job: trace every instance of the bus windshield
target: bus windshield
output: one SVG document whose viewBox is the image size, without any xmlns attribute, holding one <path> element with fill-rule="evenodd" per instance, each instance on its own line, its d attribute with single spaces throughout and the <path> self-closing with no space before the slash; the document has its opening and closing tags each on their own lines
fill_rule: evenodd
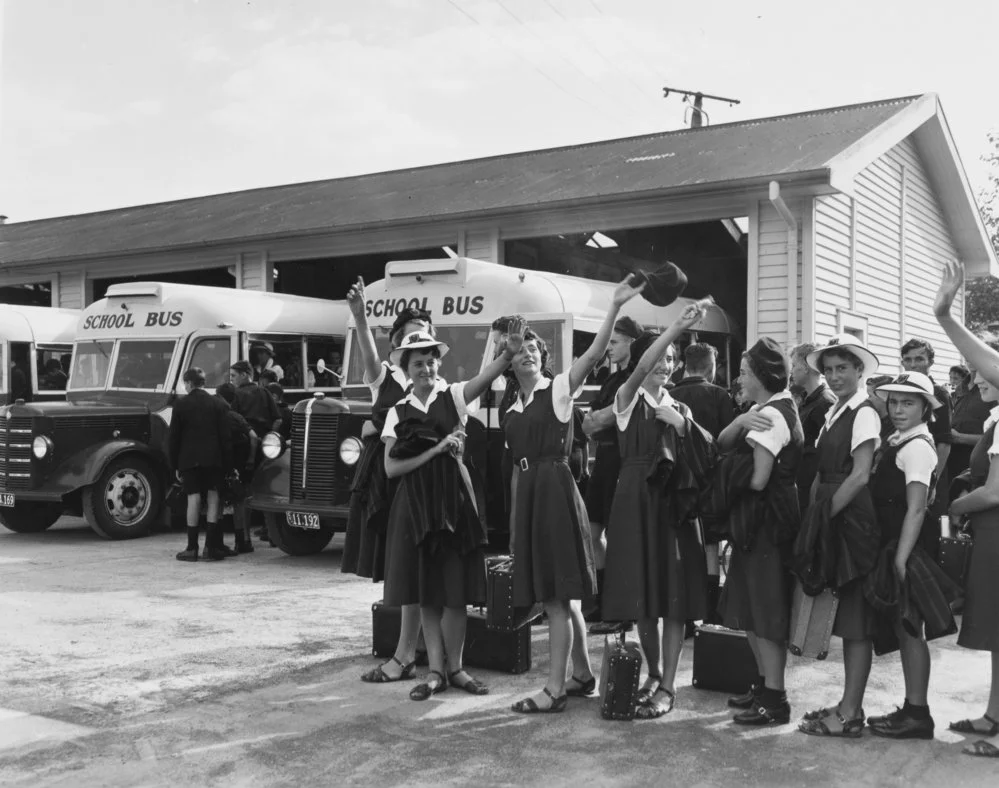
<svg viewBox="0 0 999 788">
<path fill-rule="evenodd" d="M 73 363 L 69 386 L 70 390 L 105 388 L 107 379 L 114 342 L 110 340 L 103 341 L 82 341 L 77 343 L 73 358 Z"/>
<path fill-rule="evenodd" d="M 449 351 L 442 361 L 439 370 L 439 375 L 449 382 L 457 382 L 469 380 L 479 373 L 490 329 L 490 325 L 472 326 L 460 326 L 448 325 L 437 327 L 437 338 L 449 346 Z M 356 338 L 356 329 L 351 329 L 351 348 L 346 381 L 347 385 L 363 385 L 363 366 Z M 390 347 L 387 327 L 373 327 L 372 331 L 380 358 L 387 361 Z"/>
<path fill-rule="evenodd" d="M 167 390 L 167 376 L 176 345 L 176 340 L 119 340 L 117 354 L 113 371 L 110 367 L 116 342 L 112 340 L 82 341 L 77 343 L 73 359 L 72 373 L 69 383 L 70 390 L 117 388 L 161 392 Z"/>
</svg>

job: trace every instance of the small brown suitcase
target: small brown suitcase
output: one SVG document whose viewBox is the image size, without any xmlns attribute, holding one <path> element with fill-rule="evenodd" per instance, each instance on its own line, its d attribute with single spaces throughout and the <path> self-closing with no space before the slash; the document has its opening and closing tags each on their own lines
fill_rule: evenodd
<svg viewBox="0 0 999 788">
<path fill-rule="evenodd" d="M 539 603 L 527 608 L 515 607 L 513 603 L 513 559 L 509 556 L 487 557 L 487 591 L 486 626 L 491 629 L 510 631 L 526 626 L 539 617 L 543 611 L 543 605 Z"/>
<path fill-rule="evenodd" d="M 400 634 L 401 624 L 401 612 L 399 607 L 386 606 L 381 600 L 372 605 L 372 655 L 376 657 L 389 658 L 395 655 Z"/>
<path fill-rule="evenodd" d="M 970 564 L 971 552 L 973 548 L 973 540 L 965 536 L 956 538 L 941 537 L 938 556 L 938 563 L 945 573 L 961 588 L 965 587 L 967 573 Z"/>
<path fill-rule="evenodd" d="M 605 644 L 600 679 L 601 716 L 605 719 L 626 721 L 634 719 L 637 707 L 637 701 L 642 660 L 641 652 L 637 643 L 627 641 L 623 631 L 618 634 L 605 636 Z"/>
<path fill-rule="evenodd" d="M 755 658 L 749 645 L 746 632 L 714 625 L 704 624 L 696 629 L 694 639 L 693 669 L 692 684 L 698 689 L 720 691 L 736 694 L 746 692 L 757 679 L 759 674 Z"/>
<path fill-rule="evenodd" d="M 527 626 L 512 630 L 502 630 L 492 629 L 487 626 L 485 614 L 476 610 L 469 610 L 467 624 L 464 651 L 464 663 L 468 666 L 515 674 L 519 674 L 530 670 L 532 663 L 532 653 L 531 628 Z"/>
<path fill-rule="evenodd" d="M 826 658 L 828 654 L 832 631 L 839 603 L 838 595 L 830 589 L 826 589 L 816 596 L 808 596 L 803 590 L 801 584 L 797 582 L 793 593 L 790 630 L 789 650 L 793 655 L 822 660 Z"/>
</svg>

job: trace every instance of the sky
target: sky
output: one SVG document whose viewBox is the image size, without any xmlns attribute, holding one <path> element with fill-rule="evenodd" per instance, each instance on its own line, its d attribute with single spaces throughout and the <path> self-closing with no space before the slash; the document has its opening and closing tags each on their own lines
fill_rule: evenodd
<svg viewBox="0 0 999 788">
<path fill-rule="evenodd" d="M 713 124 L 930 92 L 938 92 L 972 185 L 978 191 L 987 185 L 990 170 L 980 159 L 990 148 L 988 133 L 999 129 L 999 106 L 991 90 L 999 4 L 991 1 L 841 0 L 820 4 L 789 0 L 202 0 L 0 0 L 0 212 L 15 222 L 266 186 L 322 179 L 684 128 L 688 108 L 676 94 L 663 99 L 664 85 L 739 99 L 741 103 L 705 102 Z"/>
</svg>

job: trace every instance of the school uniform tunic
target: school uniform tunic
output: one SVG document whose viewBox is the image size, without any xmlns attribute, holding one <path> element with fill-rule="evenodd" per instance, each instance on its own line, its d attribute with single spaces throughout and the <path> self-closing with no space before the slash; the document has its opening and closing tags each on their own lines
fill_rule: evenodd
<svg viewBox="0 0 999 788">
<path fill-rule="evenodd" d="M 388 511 L 398 480 L 390 480 L 385 476 L 384 459 L 384 446 L 381 439 L 388 411 L 403 398 L 410 384 L 403 370 L 387 362 L 382 362 L 378 378 L 368 383 L 372 399 L 371 421 L 377 432 L 364 439 L 362 451 L 353 478 L 341 568 L 342 572 L 369 578 L 376 582 L 384 580 L 385 536 Z"/>
<path fill-rule="evenodd" d="M 801 520 L 795 480 L 800 465 L 804 438 L 801 424 L 792 395 L 787 390 L 775 394 L 757 409 L 771 416 L 773 425 L 765 431 L 749 431 L 736 452 L 751 455 L 759 445 L 775 457 L 774 464 L 762 498 L 765 504 L 759 512 L 763 522 L 756 525 L 752 546 L 747 550 L 734 544 L 729 569 L 719 606 L 725 627 L 746 630 L 769 641 L 784 642 L 789 638 L 790 619 L 791 580 L 786 566 L 790 545 Z"/>
<path fill-rule="evenodd" d="M 999 651 L 999 507 L 970 514 L 970 522 L 974 540 L 965 590 L 965 604 L 958 644 L 969 649 Z M 996 427 L 999 416 L 999 406 L 992 410 L 985 424 L 985 432 L 972 452 L 970 466 L 973 485 L 977 488 L 985 484 L 991 463 L 999 456 L 999 438 Z"/>
<path fill-rule="evenodd" d="M 842 582 L 838 587 L 840 600 L 833 631 L 836 636 L 846 639 L 866 640 L 874 637 L 876 623 L 863 595 L 863 579 L 874 568 L 880 543 L 880 534 L 869 487 L 865 485 L 832 523 L 837 532 L 836 537 L 838 576 Z M 876 451 L 880 443 L 881 424 L 877 412 L 869 402 L 865 388 L 861 387 L 845 404 L 830 409 L 818 440 L 818 486 L 815 506 L 828 505 L 828 501 L 853 470 L 853 452 L 866 441 L 874 441 Z"/>
<path fill-rule="evenodd" d="M 707 612 L 706 562 L 704 550 L 694 521 L 677 522 L 662 485 L 650 483 L 649 475 L 660 456 L 661 432 L 676 430 L 655 419 L 658 405 L 672 405 L 686 418 L 688 430 L 695 429 L 689 407 L 677 402 L 664 390 L 660 401 L 643 388 L 638 391 L 626 407 L 619 409 L 617 400 L 613 405 L 620 448 L 621 468 L 610 512 L 602 612 L 604 620 L 615 621 L 667 618 L 676 620 L 703 619 Z"/>
<path fill-rule="evenodd" d="M 515 539 L 514 582 L 514 604 L 522 607 L 538 602 L 580 599 L 592 595 L 596 589 L 593 553 L 586 507 L 569 469 L 568 458 L 572 443 L 572 412 L 575 393 L 570 390 L 567 370 L 551 379 L 541 378 L 525 400 L 520 396 L 508 409 L 504 426 L 507 444 L 514 464 L 520 468 L 516 497 L 513 503 Z"/>
<path fill-rule="evenodd" d="M 386 531 L 385 575 L 384 601 L 389 605 L 417 604 L 433 607 L 465 608 L 468 604 L 481 604 L 485 601 L 486 571 L 483 547 L 487 540 L 461 460 L 445 452 L 400 478 L 390 506 Z M 425 404 L 412 391 L 387 412 L 381 438 L 397 438 L 396 449 L 408 435 L 424 435 L 427 448 L 466 424 L 469 411 L 475 409 L 476 404 L 466 405 L 464 398 L 465 383 L 448 384 L 439 378 Z"/>
<path fill-rule="evenodd" d="M 596 453 L 592 473 L 587 483 L 585 500 L 588 518 L 607 527 L 621 466 L 621 458 L 616 427 L 611 426 L 593 433 L 592 439 L 596 445 Z M 617 391 L 627 379 L 630 373 L 628 369 L 621 369 L 611 374 L 603 384 L 590 406 L 593 412 L 613 406 Z"/>
</svg>

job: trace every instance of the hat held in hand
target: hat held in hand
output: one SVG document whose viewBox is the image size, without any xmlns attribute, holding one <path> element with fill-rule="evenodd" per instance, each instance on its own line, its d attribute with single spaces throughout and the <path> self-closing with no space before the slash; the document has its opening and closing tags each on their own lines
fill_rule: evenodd
<svg viewBox="0 0 999 788">
<path fill-rule="evenodd" d="M 686 276 L 679 267 L 669 261 L 654 271 L 639 270 L 633 273 L 633 283 L 636 287 L 644 281 L 646 285 L 641 294 L 643 298 L 654 305 L 661 307 L 667 306 L 675 301 L 684 291 L 688 282 Z"/>
</svg>

